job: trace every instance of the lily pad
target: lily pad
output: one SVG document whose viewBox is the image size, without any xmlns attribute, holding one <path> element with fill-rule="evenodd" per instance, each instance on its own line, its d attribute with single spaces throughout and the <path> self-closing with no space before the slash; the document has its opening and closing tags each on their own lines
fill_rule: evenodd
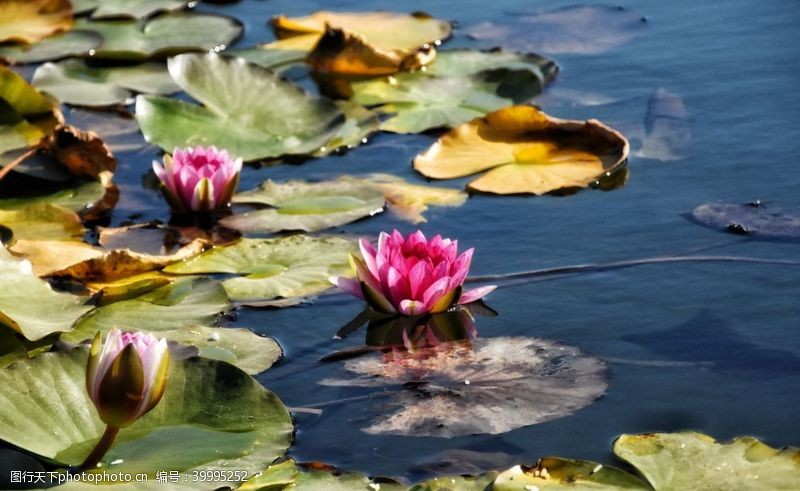
<svg viewBox="0 0 800 491">
<path fill-rule="evenodd" d="M 530 467 L 517 465 L 499 474 L 494 482 L 492 490 L 497 491 L 525 491 L 533 489 L 545 490 L 592 489 L 612 491 L 629 490 L 637 490 L 646 491 L 651 488 L 639 479 L 621 470 L 594 462 L 554 457 L 547 457 L 539 460 L 535 466 Z"/>
<path fill-rule="evenodd" d="M 34 43 L 57 32 L 69 30 L 72 25 L 72 7 L 69 0 L 4 0 L 0 9 L 0 42 L 9 41 L 16 41 L 24 43 Z"/>
<path fill-rule="evenodd" d="M 243 484 L 237 491 L 263 491 L 283 489 L 295 489 L 299 491 L 374 491 L 378 490 L 389 491 L 402 491 L 408 488 L 390 479 L 372 480 L 364 474 L 354 472 L 341 472 L 334 468 L 325 464 L 314 463 L 306 466 L 296 464 L 293 460 L 289 459 L 280 463 L 272 465 Z"/>
<path fill-rule="evenodd" d="M 217 247 L 186 261 L 169 266 L 163 271 L 174 274 L 223 273 L 245 275 L 223 281 L 225 290 L 232 301 L 250 304 L 281 298 L 289 299 L 306 297 L 318 294 L 330 288 L 329 276 L 340 274 L 349 274 L 348 256 L 353 246 L 352 242 L 338 237 L 310 237 L 303 234 L 272 239 L 244 239 L 230 246 Z"/>
<path fill-rule="evenodd" d="M 16 210 L 24 208 L 36 203 L 45 203 L 58 206 L 64 208 L 77 212 L 83 212 L 88 210 L 104 197 L 106 189 L 102 183 L 97 181 L 89 181 L 75 187 L 67 188 L 53 193 L 41 195 L 15 198 L 12 197 L 0 199 L 0 210 Z"/>
<path fill-rule="evenodd" d="M 455 50 L 440 53 L 436 60 L 424 70 L 400 74 L 387 78 L 355 82 L 350 85 L 355 101 L 368 106 L 376 106 L 375 110 L 388 117 L 381 125 L 382 130 L 400 133 L 416 133 L 438 127 L 452 127 L 506 106 L 527 102 L 540 93 L 545 85 L 554 78 L 558 67 L 550 60 L 533 54 L 527 55 L 498 50 L 486 52 L 466 50 Z"/>
<path fill-rule="evenodd" d="M 316 43 L 318 39 L 318 35 L 300 35 L 263 44 L 249 48 L 239 48 L 230 50 L 226 50 L 226 54 L 243 58 L 252 63 L 263 67 L 278 70 L 292 64 L 305 62 L 308 52 Z"/>
<path fill-rule="evenodd" d="M 242 25 L 234 19 L 225 16 L 179 12 L 159 16 L 150 20 L 95 21 L 86 19 L 76 19 L 74 29 L 98 32 L 105 40 L 96 50 L 93 56 L 98 58 L 128 60 L 142 60 L 152 57 L 162 57 L 188 51 L 203 51 L 229 45 L 242 34 Z"/>
<path fill-rule="evenodd" d="M 0 45 L 0 59 L 5 59 L 12 63 L 33 63 L 64 58 L 70 56 L 80 56 L 84 55 L 101 44 L 104 39 L 98 33 L 80 30 L 74 30 L 58 34 L 47 38 L 34 44 L 24 45 Z"/>
<path fill-rule="evenodd" d="M 751 437 L 738 438 L 727 444 L 719 443 L 709 436 L 694 432 L 621 435 L 614 443 L 613 450 L 616 455 L 638 469 L 656 490 L 679 489 L 694 489 L 701 485 L 716 489 L 757 490 L 792 490 L 800 480 L 800 450 L 795 448 L 775 449 Z"/>
<path fill-rule="evenodd" d="M 376 354 L 345 362 L 344 368 L 357 376 L 338 379 L 323 379 L 322 385 L 347 387 L 355 386 L 397 390 L 375 407 L 368 425 L 363 429 L 366 433 L 417 436 L 455 437 L 481 433 L 498 434 L 568 415 L 590 404 L 604 393 L 607 386 L 605 364 L 599 360 L 586 355 L 576 348 L 537 338 L 501 337 L 440 344 L 434 347 L 405 353 L 395 351 L 387 353 L 384 359 Z"/>
<path fill-rule="evenodd" d="M 97 308 L 82 318 L 71 332 L 63 334 L 61 339 L 67 342 L 78 343 L 92 338 L 97 331 L 106 332 L 115 327 L 122 329 L 146 329 L 153 332 L 172 330 L 195 325 L 212 326 L 220 314 L 228 310 L 229 306 L 225 292 L 218 282 L 206 279 L 190 278 L 183 278 L 171 284 L 157 289 L 137 298 L 118 302 Z"/>
<path fill-rule="evenodd" d="M 753 202 L 748 204 L 712 203 L 700 205 L 692 213 L 692 217 L 700 224 L 710 228 L 727 231 L 732 233 L 767 239 L 771 238 L 796 240 L 800 238 L 800 210 L 783 209 L 768 203 Z"/>
<path fill-rule="evenodd" d="M 377 173 L 364 176 L 343 176 L 339 178 L 344 181 L 367 184 L 373 186 L 383 193 L 389 208 L 391 212 L 400 218 L 415 224 L 427 222 L 423 214 L 430 206 L 443 207 L 454 207 L 461 206 L 469 196 L 461 190 L 411 183 L 398 176 Z"/>
<path fill-rule="evenodd" d="M 39 340 L 52 333 L 70 330 L 77 319 L 93 307 L 84 305 L 88 298 L 65 293 L 54 291 L 47 282 L 40 279 L 34 274 L 29 262 L 11 255 L 4 247 L 0 247 L 0 282 L 3 286 L 3 294 L 0 298 L 0 323 L 18 332 L 30 340 Z"/>
<path fill-rule="evenodd" d="M 100 305 L 106 304 L 138 297 L 157 288 L 165 286 L 174 282 L 176 278 L 172 276 L 164 274 L 159 271 L 149 271 L 149 272 L 128 276 L 112 281 L 86 282 L 85 285 L 89 290 L 96 294 Z"/>
<path fill-rule="evenodd" d="M 164 65 L 157 63 L 146 63 L 134 66 L 103 68 L 88 67 L 82 60 L 72 59 L 57 63 L 47 63 L 37 68 L 32 81 L 36 87 L 53 95 L 63 103 L 87 106 L 103 106 L 125 103 L 134 96 L 134 92 L 160 94 L 169 94 L 181 90 L 172 80 Z"/>
<path fill-rule="evenodd" d="M 83 236 L 84 230 L 80 217 L 73 211 L 59 206 L 46 203 L 41 203 L 28 206 L 24 208 L 11 210 L 0 210 L 0 224 L 12 231 L 14 240 L 24 239 L 35 240 L 79 240 Z"/>
<path fill-rule="evenodd" d="M 385 12 L 335 12 L 319 11 L 309 16 L 293 18 L 281 16 L 272 18 L 272 25 L 278 38 L 282 39 L 305 35 L 317 35 L 314 46 L 308 55 L 308 63 L 317 71 L 337 74 L 374 76 L 395 73 L 400 70 L 415 68 L 426 64 L 435 54 L 434 46 L 450 36 L 452 29 L 450 23 L 436 19 L 424 13 L 404 14 Z"/>
<path fill-rule="evenodd" d="M 293 429 L 289 413 L 277 397 L 244 372 L 227 363 L 199 358 L 172 362 L 165 396 L 154 410 L 120 432 L 114 445 L 103 460 L 104 466 L 88 472 L 145 473 L 153 482 L 157 472 L 169 469 L 191 474 L 192 468 L 205 471 L 233 469 L 254 473 L 284 453 L 290 444 Z M 3 422 L 0 438 L 37 455 L 67 465 L 79 464 L 98 440 L 104 428 L 85 389 L 86 349 L 76 349 L 67 352 L 47 353 L 27 362 L 19 362 L 0 372 L 6 401 L 0 409 L 0 418 Z M 210 490 L 223 486 L 236 486 L 238 482 L 213 481 L 193 484 L 196 489 Z"/>
<path fill-rule="evenodd" d="M 383 193 L 369 185 L 352 182 L 328 181 L 313 183 L 302 181 L 290 181 L 283 183 L 276 183 L 270 180 L 261 184 L 258 188 L 237 194 L 233 199 L 233 203 L 257 203 L 271 207 L 226 217 L 219 222 L 223 225 L 243 232 L 260 233 L 269 233 L 284 230 L 318 231 L 327 228 L 340 226 L 353 221 L 382 212 L 385 202 Z"/>
<path fill-rule="evenodd" d="M 561 190 L 567 191 L 594 185 L 601 185 L 600 181 L 612 178 L 625 168 L 630 146 L 623 135 L 596 120 L 574 121 L 553 118 L 531 106 L 513 106 L 499 110 L 455 128 L 443 136 L 426 151 L 414 159 L 414 168 L 427 177 L 438 179 L 458 178 L 489 170 L 466 186 L 471 190 L 499 194 L 511 194 L 526 193 L 538 195 Z"/>
<path fill-rule="evenodd" d="M 108 18 L 128 17 L 137 18 L 145 18 L 159 12 L 182 9 L 192 2 L 186 0 L 79 0 L 75 6 L 76 12 L 85 12 L 92 11 L 91 17 L 95 19 Z"/>
<path fill-rule="evenodd" d="M 136 106 L 136 118 L 146 138 L 151 142 L 169 151 L 176 147 L 200 145 L 215 145 L 247 160 L 252 160 L 291 154 L 307 154 L 325 146 L 327 141 L 336 135 L 344 120 L 344 115 L 331 100 L 313 97 L 271 71 L 237 58 L 224 57 L 211 53 L 206 55 L 186 54 L 170 59 L 168 65 L 170 73 L 178 85 L 205 106 L 158 96 L 138 96 Z"/>
<path fill-rule="evenodd" d="M 647 27 L 646 19 L 635 12 L 624 8 L 604 5 L 578 5 L 537 12 L 512 12 L 501 22 L 486 21 L 468 28 L 467 33 L 471 38 L 486 42 L 492 45 L 502 45 L 513 49 L 554 54 L 574 53 L 579 54 L 598 54 L 628 43 L 643 34 Z"/>
</svg>

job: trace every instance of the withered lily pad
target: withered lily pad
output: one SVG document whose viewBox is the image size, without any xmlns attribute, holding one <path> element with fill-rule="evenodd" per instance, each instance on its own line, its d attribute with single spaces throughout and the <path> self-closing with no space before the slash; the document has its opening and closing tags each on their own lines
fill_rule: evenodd
<svg viewBox="0 0 800 491">
<path fill-rule="evenodd" d="M 526 193 L 538 195 L 561 190 L 570 190 L 595 185 L 625 169 L 630 145 L 623 135 L 595 120 L 583 121 L 558 120 L 530 106 L 513 106 L 499 110 L 455 128 L 443 136 L 426 151 L 415 158 L 413 167 L 428 178 L 448 179 L 472 175 L 488 170 L 485 174 L 469 182 L 468 189 L 498 194 L 511 194 Z"/>
<path fill-rule="evenodd" d="M 216 247 L 196 257 L 167 267 L 164 272 L 176 274 L 229 273 L 243 276 L 225 280 L 223 285 L 231 300 L 248 304 L 255 304 L 280 298 L 291 299 L 306 297 L 318 294 L 330 288 L 329 276 L 349 273 L 348 255 L 353 246 L 352 242 L 338 237 L 310 237 L 303 234 L 272 239 L 243 239 L 232 246 Z"/>
<path fill-rule="evenodd" d="M 166 56 L 188 51 L 201 51 L 229 45 L 240 36 L 243 27 L 236 20 L 222 16 L 179 12 L 159 16 L 150 20 L 120 20 L 94 21 L 86 19 L 78 19 L 75 23 L 75 29 L 97 32 L 105 40 L 95 51 L 94 56 L 98 58 L 128 60 L 143 60 L 151 57 Z"/>
<path fill-rule="evenodd" d="M 246 373 L 227 363 L 203 358 L 191 358 L 171 362 L 168 384 L 163 398 L 153 410 L 127 428 L 122 429 L 109 453 L 103 458 L 102 466 L 92 472 L 146 473 L 149 481 L 156 483 L 156 474 L 167 468 L 191 475 L 191 470 L 220 471 L 235 468 L 252 475 L 283 454 L 290 444 L 293 428 L 290 415 L 279 399 Z M 85 374 L 88 350 L 79 348 L 71 351 L 43 354 L 30 361 L 16 363 L 0 372 L 7 402 L 0 407 L 0 420 L 6 422 L 0 430 L 0 438 L 29 452 L 63 465 L 79 465 L 97 441 L 105 428 L 85 389 Z M 238 485 L 237 480 L 211 479 L 207 482 L 193 483 L 190 489 L 209 490 Z M 137 484 L 133 489 L 143 489 Z"/>
<path fill-rule="evenodd" d="M 200 278 L 183 278 L 170 284 L 133 299 L 118 302 L 97 308 L 82 318 L 71 332 L 61 335 L 64 341 L 76 343 L 91 339 L 97 331 L 106 332 L 113 328 L 145 328 L 153 332 L 179 329 L 188 326 L 212 326 L 219 315 L 229 309 L 229 304 L 224 290 L 218 282 Z"/>
<path fill-rule="evenodd" d="M 383 356 L 373 355 L 345 362 L 345 369 L 358 377 L 343 379 L 324 379 L 320 384 L 335 386 L 354 386 L 398 389 L 396 393 L 385 398 L 385 403 L 376 405 L 374 415 L 363 431 L 372 434 L 453 437 L 482 433 L 501 434 L 517 428 L 547 421 L 570 414 L 590 404 L 605 392 L 607 385 L 605 364 L 599 360 L 586 355 L 576 348 L 537 338 L 502 337 L 463 342 L 446 343 L 415 352 L 390 352 Z"/>
<path fill-rule="evenodd" d="M 108 68 L 95 68 L 87 66 L 84 61 L 72 59 L 57 63 L 47 63 L 39 67 L 34 74 L 33 83 L 36 87 L 53 95 L 63 103 L 87 106 L 103 106 L 125 103 L 134 96 L 134 92 L 158 94 L 169 94 L 181 90 L 172 80 L 165 66 L 159 63 L 145 63 L 140 65 Z"/>
<path fill-rule="evenodd" d="M 0 283 L 3 289 L 3 294 L 0 298 L 0 325 L 4 325 L 22 334 L 26 339 L 37 340 L 55 332 L 69 331 L 77 319 L 93 307 L 85 305 L 87 298 L 65 293 L 54 291 L 47 282 L 40 279 L 33 273 L 31 265 L 28 261 L 15 257 L 7 251 L 5 247 L 0 246 Z"/>
<path fill-rule="evenodd" d="M 363 176 L 341 176 L 340 181 L 361 183 L 373 186 L 382 192 L 390 209 L 396 216 L 415 224 L 427 221 L 423 215 L 430 206 L 443 207 L 454 207 L 461 206 L 469 196 L 461 190 L 411 183 L 398 176 L 377 173 Z"/>
<path fill-rule="evenodd" d="M 106 18 L 116 18 L 123 17 L 144 18 L 163 11 L 176 10 L 184 8 L 191 2 L 187 0 L 75 0 L 75 12 L 85 12 L 92 11 L 91 17 L 95 19 Z"/>
<path fill-rule="evenodd" d="M 553 457 L 547 457 L 539 460 L 535 466 L 530 467 L 517 465 L 499 474 L 493 484 L 492 489 L 496 491 L 525 491 L 533 489 L 547 490 L 552 489 L 560 490 L 567 489 L 585 489 L 614 491 L 629 490 L 646 491 L 650 489 L 643 481 L 621 470 L 594 462 Z"/>
<path fill-rule="evenodd" d="M 289 181 L 282 184 L 267 180 L 257 188 L 237 194 L 232 201 L 236 203 L 256 203 L 269 206 L 268 208 L 232 215 L 221 220 L 221 225 L 245 232 L 266 233 L 289 230 L 315 231 L 327 228 L 340 226 L 353 221 L 382 212 L 385 202 L 384 196 L 382 192 L 367 184 L 353 182 L 331 181 L 312 183 L 304 181 Z"/>
<path fill-rule="evenodd" d="M 404 14 L 385 12 L 334 12 L 320 11 L 306 17 L 290 18 L 279 16 L 271 19 L 277 38 L 282 39 L 306 35 L 317 35 L 307 61 L 315 70 L 328 73 L 371 76 L 384 75 L 425 65 L 436 54 L 433 46 L 450 36 L 452 29 L 450 23 L 433 18 L 424 13 Z"/>
<path fill-rule="evenodd" d="M 12 63 L 33 63 L 64 58 L 70 56 L 80 56 L 84 55 L 101 44 L 103 40 L 102 36 L 95 32 L 79 30 L 74 30 L 54 35 L 34 44 L 24 45 L 0 45 L 0 59 L 5 59 Z"/>
<path fill-rule="evenodd" d="M 613 450 L 616 455 L 638 469 L 655 489 L 691 489 L 703 485 L 713 489 L 762 490 L 792 490 L 800 480 L 800 450 L 795 448 L 775 449 L 751 437 L 738 438 L 727 444 L 719 443 L 709 436 L 693 432 L 621 435 L 614 443 Z"/>
<path fill-rule="evenodd" d="M 539 12 L 512 12 L 501 22 L 482 22 L 467 29 L 467 34 L 474 39 L 485 41 L 492 45 L 502 45 L 513 49 L 558 54 L 564 53 L 595 54 L 604 52 L 629 42 L 643 34 L 647 27 L 646 19 L 639 14 L 621 7 L 601 5 L 580 5 Z"/>
<path fill-rule="evenodd" d="M 247 160 L 252 160 L 291 154 L 308 154 L 324 147 L 329 140 L 337 135 L 345 119 L 344 115 L 331 100 L 313 97 L 273 72 L 238 58 L 223 57 L 215 54 L 198 55 L 186 54 L 170 59 L 168 65 L 170 73 L 177 84 L 204 106 L 158 96 L 138 96 L 136 107 L 136 117 L 145 136 L 149 141 L 169 151 L 177 147 L 200 145 L 215 145 Z"/>
<path fill-rule="evenodd" d="M 72 25 L 73 10 L 69 0 L 3 0 L 0 4 L 0 42 L 7 41 L 16 41 L 24 43 L 34 43 L 57 32 L 69 30 Z"/>
<path fill-rule="evenodd" d="M 532 54 L 527 55 L 498 50 L 487 52 L 463 50 L 441 52 L 434 62 L 424 70 L 396 75 L 391 77 L 350 83 L 354 100 L 368 106 L 376 106 L 374 110 L 389 117 L 380 124 L 382 130 L 400 133 L 416 133 L 434 128 L 452 127 L 506 106 L 527 102 L 540 93 L 545 85 L 555 77 L 557 70 L 555 63 L 548 59 Z"/>
<path fill-rule="evenodd" d="M 800 239 L 800 210 L 785 210 L 767 203 L 754 202 L 749 204 L 713 203 L 700 205 L 693 211 L 692 216 L 697 222 L 704 226 L 737 234 L 752 236 L 756 238 Z"/>
</svg>

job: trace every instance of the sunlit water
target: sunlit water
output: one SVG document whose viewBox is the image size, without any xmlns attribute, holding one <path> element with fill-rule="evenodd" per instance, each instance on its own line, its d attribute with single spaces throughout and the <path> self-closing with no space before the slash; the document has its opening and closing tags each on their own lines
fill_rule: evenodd
<svg viewBox="0 0 800 491">
<path fill-rule="evenodd" d="M 461 208 L 435 208 L 427 213 L 426 233 L 442 233 L 476 249 L 472 272 L 484 275 L 582 263 L 597 263 L 681 253 L 716 246 L 708 253 L 798 260 L 799 243 L 756 241 L 700 227 L 685 218 L 697 205 L 713 201 L 746 202 L 757 199 L 790 207 L 800 205 L 800 102 L 797 37 L 800 9 L 790 0 L 708 2 L 618 1 L 648 19 L 644 34 L 628 44 L 597 55 L 554 55 L 562 73 L 540 102 L 545 111 L 562 118 L 598 118 L 628 133 L 638 145 L 650 95 L 660 87 L 682 98 L 689 113 L 690 142 L 677 152 L 686 158 L 667 162 L 631 156 L 629 183 L 613 193 L 587 190 L 570 197 L 473 197 Z M 499 289 L 488 300 L 501 316 L 477 319 L 480 336 L 535 336 L 556 340 L 612 361 L 610 387 L 603 398 L 573 415 L 496 436 L 479 435 L 452 439 L 372 436 L 359 431 L 372 401 L 327 404 L 320 415 L 296 413 L 297 435 L 290 453 L 300 461 L 318 460 L 366 473 L 417 478 L 437 471 L 425 463 L 442 460 L 440 453 L 453 449 L 500 453 L 477 467 L 534 461 L 539 456 L 557 455 L 611 462 L 610 443 L 620 433 L 697 429 L 722 439 L 749 433 L 776 445 L 800 444 L 797 409 L 800 405 L 800 335 L 800 269 L 773 265 L 688 263 L 643 267 L 543 281 Z M 360 310 L 359 302 L 337 295 L 310 306 L 280 310 L 241 310 L 235 323 L 277 338 L 287 354 L 278 365 L 258 378 L 292 407 L 312 406 L 370 393 L 365 389 L 319 386 L 323 377 L 346 376 L 339 363 L 319 364 L 320 356 L 364 342 L 362 333 L 334 342 L 333 333 Z M 266 179 L 319 179 L 344 173 L 389 172 L 420 182 L 409 161 L 432 142 L 433 136 L 380 134 L 346 155 L 245 171 L 241 188 L 247 189 Z M 447 0 L 433 1 L 336 1 L 336 10 L 422 10 L 465 26 L 486 20 L 502 21 L 506 12 L 561 7 L 571 2 Z M 136 212 L 140 219 L 169 219 L 157 193 L 141 186 L 156 150 L 122 153 L 117 179 L 126 186 L 112 222 L 117 225 Z M 222 7 L 203 5 L 201 9 L 235 15 L 247 25 L 239 47 L 271 39 L 266 20 L 274 14 L 304 15 L 332 4 L 303 0 L 249 1 Z M 413 227 L 386 214 L 343 227 L 339 232 L 372 236 L 395 226 L 406 231 Z M 588 93 L 606 104 L 585 106 L 563 98 L 564 93 Z M 459 32 L 446 46 L 480 46 Z M 457 471 L 468 466 L 463 461 L 443 470 Z M 456 188 L 467 180 L 445 183 Z"/>
</svg>

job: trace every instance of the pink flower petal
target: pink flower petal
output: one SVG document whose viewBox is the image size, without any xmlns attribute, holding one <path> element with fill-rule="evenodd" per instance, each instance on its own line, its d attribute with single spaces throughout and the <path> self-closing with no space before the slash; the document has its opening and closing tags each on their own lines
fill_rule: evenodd
<svg viewBox="0 0 800 491">
<path fill-rule="evenodd" d="M 473 302 L 482 298 L 497 288 L 497 285 L 490 285 L 488 286 L 480 287 L 463 292 L 459 300 L 458 299 L 458 304 L 464 305 Z"/>
<path fill-rule="evenodd" d="M 331 283 L 337 286 L 344 291 L 360 299 L 365 299 L 362 291 L 360 282 L 356 280 L 351 278 L 341 277 L 330 277 L 329 280 Z"/>
</svg>

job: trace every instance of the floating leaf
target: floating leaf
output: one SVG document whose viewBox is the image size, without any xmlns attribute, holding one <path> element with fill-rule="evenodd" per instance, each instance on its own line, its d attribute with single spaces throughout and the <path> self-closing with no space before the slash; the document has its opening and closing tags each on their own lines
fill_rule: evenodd
<svg viewBox="0 0 800 491">
<path fill-rule="evenodd" d="M 130 276 L 107 282 L 87 282 L 85 286 L 98 295 L 100 304 L 107 304 L 140 296 L 157 288 L 170 284 L 175 281 L 175 277 L 163 274 L 159 271 L 152 271 L 144 273 Z"/>
<path fill-rule="evenodd" d="M 400 133 L 417 133 L 428 129 L 448 126 L 452 127 L 511 104 L 527 102 L 541 92 L 544 85 L 555 77 L 557 66 L 550 60 L 533 54 L 527 55 L 498 50 L 486 52 L 465 50 L 455 50 L 440 53 L 436 60 L 424 71 L 399 74 L 390 78 L 355 82 L 350 85 L 354 100 L 368 106 L 376 106 L 377 111 L 390 117 L 381 124 L 382 130 Z"/>
<path fill-rule="evenodd" d="M 402 491 L 408 489 L 395 481 L 384 479 L 377 482 L 360 473 L 352 472 L 341 472 L 334 468 L 325 464 L 314 463 L 306 466 L 298 466 L 293 460 L 289 459 L 280 463 L 271 465 L 250 479 L 237 489 L 241 491 L 262 491 L 284 489 L 296 489 L 306 491 L 374 491 L 378 490 L 389 491 Z"/>
<path fill-rule="evenodd" d="M 385 200 L 382 192 L 367 184 L 353 182 L 331 181 L 312 183 L 297 180 L 279 183 L 268 180 L 255 189 L 237 194 L 232 201 L 236 203 L 256 203 L 272 207 L 229 216 L 220 221 L 221 225 L 245 232 L 268 233 L 286 230 L 316 231 L 332 227 L 337 227 L 356 220 L 382 212 Z"/>
<path fill-rule="evenodd" d="M 324 156 L 339 150 L 340 149 L 351 149 L 363 143 L 367 143 L 367 137 L 380 129 L 381 123 L 378 114 L 372 111 L 352 100 L 338 100 L 334 103 L 344 114 L 346 118 L 344 124 L 340 126 L 336 134 L 327 142 L 325 146 L 311 154 L 316 157 Z"/>
<path fill-rule="evenodd" d="M 13 197 L 0 199 L 0 210 L 16 210 L 24 208 L 36 203 L 45 203 L 58 206 L 64 208 L 77 212 L 84 212 L 90 209 L 105 196 L 106 189 L 102 183 L 97 181 L 89 181 L 72 188 L 65 189 L 50 194 L 22 197 Z"/>
<path fill-rule="evenodd" d="M 748 204 L 737 204 L 715 203 L 700 205 L 693 211 L 692 216 L 699 224 L 711 228 L 725 230 L 732 233 L 752 236 L 756 238 L 800 239 L 800 210 L 786 210 L 771 205 L 755 202 Z"/>
<path fill-rule="evenodd" d="M 5 59 L 12 63 L 33 63 L 64 58 L 70 56 L 80 56 L 84 55 L 101 44 L 104 39 L 98 33 L 80 30 L 74 30 L 58 34 L 47 38 L 34 44 L 26 45 L 0 45 L 0 59 Z"/>
<path fill-rule="evenodd" d="M 10 249 L 14 253 L 26 259 L 31 263 L 32 271 L 39 277 L 45 276 L 80 262 L 96 258 L 103 255 L 103 250 L 80 241 L 46 240 L 30 240 L 22 239 L 14 242 Z"/>
<path fill-rule="evenodd" d="M 589 54 L 599 54 L 627 43 L 643 34 L 647 26 L 646 19 L 639 14 L 621 7 L 601 5 L 582 5 L 565 7 L 547 11 L 529 13 L 521 12 L 512 12 L 501 22 L 486 21 L 468 28 L 467 34 L 474 39 L 488 42 L 494 45 L 502 45 L 513 49 L 558 54 L 566 53 Z"/>
<path fill-rule="evenodd" d="M 479 476 L 446 476 L 433 478 L 419 483 L 409 488 L 409 491 L 484 491 L 488 489 L 493 489 L 492 484 L 497 476 L 497 472 L 489 472 Z"/>
<path fill-rule="evenodd" d="M 135 92 L 161 94 L 169 94 L 181 90 L 172 80 L 164 65 L 157 63 L 146 63 L 134 66 L 102 68 L 92 68 L 80 60 L 72 59 L 57 63 L 47 63 L 37 68 L 33 78 L 33 84 L 41 90 L 48 92 L 56 97 L 63 103 L 87 106 L 104 106 L 124 103 L 133 96 Z"/>
<path fill-rule="evenodd" d="M 800 450 L 793 448 L 779 450 L 771 447 L 752 437 L 740 437 L 727 444 L 720 444 L 709 436 L 694 432 L 621 435 L 614 443 L 613 450 L 616 455 L 637 468 L 656 490 L 679 489 L 696 489 L 699 484 L 715 489 L 758 490 L 787 490 L 796 489 L 796 483 L 800 481 Z"/>
<path fill-rule="evenodd" d="M 280 298 L 294 298 L 315 295 L 330 288 L 329 276 L 349 273 L 348 255 L 353 245 L 350 241 L 335 237 L 310 237 L 303 234 L 272 239 L 243 239 L 232 246 L 216 247 L 194 258 L 167 267 L 164 271 L 173 274 L 229 273 L 247 276 L 224 280 L 223 285 L 231 300 L 249 304 Z"/>
<path fill-rule="evenodd" d="M 85 19 L 76 20 L 74 29 L 98 32 L 104 39 L 103 44 L 95 50 L 94 56 L 98 58 L 130 60 L 141 60 L 151 57 L 166 56 L 188 51 L 202 51 L 229 45 L 242 34 L 242 25 L 234 19 L 222 16 L 190 13 L 171 13 L 148 20 L 93 21 Z"/>
<path fill-rule="evenodd" d="M 599 180 L 612 177 L 624 168 L 627 162 L 629 144 L 623 135 L 595 120 L 583 121 L 570 121 L 553 118 L 531 106 L 514 106 L 502 109 L 457 127 L 442 137 L 426 151 L 415 158 L 413 167 L 425 176 L 438 179 L 447 179 L 468 176 L 487 170 L 485 174 L 469 183 L 467 188 L 478 191 L 500 194 L 529 193 L 539 195 L 555 191 L 586 187 L 591 184 L 600 185 Z"/>
<path fill-rule="evenodd" d="M 644 125 L 645 133 L 641 147 L 635 154 L 636 156 L 664 161 L 678 160 L 682 158 L 678 153 L 681 149 L 687 145 L 691 137 L 688 121 L 689 115 L 684 105 L 682 98 L 660 87 L 652 93 L 649 99 Z"/>
<path fill-rule="evenodd" d="M 148 17 L 158 12 L 182 9 L 192 2 L 185 0 L 79 0 L 75 6 L 76 12 L 85 12 L 92 11 L 92 18 L 96 19 L 103 18 L 113 18 L 122 17 L 143 18 Z"/>
<path fill-rule="evenodd" d="M 224 57 L 211 53 L 206 55 L 186 54 L 170 59 L 168 65 L 170 73 L 177 84 L 205 106 L 157 96 L 138 96 L 135 115 L 147 140 L 169 151 L 176 147 L 200 145 L 224 147 L 232 154 L 251 160 L 290 154 L 306 154 L 325 146 L 326 142 L 336 135 L 343 122 L 343 114 L 330 100 L 313 97 L 269 70 L 249 63 L 242 59 Z"/>
<path fill-rule="evenodd" d="M 14 210 L 0 210 L 0 224 L 12 231 L 14 240 L 24 239 L 37 240 L 78 240 L 83 236 L 84 230 L 80 217 L 72 211 L 53 204 L 41 203 Z"/>
<path fill-rule="evenodd" d="M 353 13 L 320 11 L 306 17 L 290 18 L 280 16 L 272 18 L 272 25 L 278 38 L 282 39 L 312 34 L 318 37 L 308 56 L 308 62 L 316 70 L 330 73 L 373 76 L 390 74 L 404 69 L 415 68 L 425 64 L 434 56 L 433 45 L 450 36 L 453 27 L 447 22 L 435 19 L 424 13 L 404 14 L 380 12 Z"/>
<path fill-rule="evenodd" d="M 301 35 L 278 40 L 250 48 L 244 48 L 228 50 L 225 53 L 245 59 L 252 63 L 263 67 L 277 70 L 288 65 L 305 62 L 308 51 L 315 45 L 318 38 L 318 35 Z"/>
<path fill-rule="evenodd" d="M 87 298 L 54 291 L 47 282 L 40 279 L 34 274 L 28 261 L 14 257 L 4 247 L 0 247 L 0 282 L 3 286 L 3 294 L 0 298 L 0 323 L 22 334 L 28 340 L 38 340 L 54 332 L 69 331 L 76 320 L 87 311 L 91 310 L 91 306 L 84 305 Z"/>
<path fill-rule="evenodd" d="M 74 330 L 63 335 L 61 339 L 67 342 L 78 343 L 92 338 L 97 331 L 108 332 L 111 328 L 130 329 L 144 328 L 153 332 L 179 329 L 183 327 L 200 325 L 209 326 L 213 324 L 219 314 L 227 310 L 229 306 L 225 292 L 219 283 L 207 279 L 185 278 L 133 299 L 117 302 L 96 309 L 85 316 L 77 323 Z"/>
<path fill-rule="evenodd" d="M 34 43 L 57 32 L 69 30 L 72 25 L 72 7 L 69 0 L 1 0 L 0 5 L 0 42 L 9 41 L 16 41 L 24 43 Z"/>
<path fill-rule="evenodd" d="M 104 466 L 88 472 L 144 473 L 154 482 L 156 473 L 168 469 L 191 475 L 192 468 L 207 471 L 235 469 L 253 474 L 284 453 L 290 444 L 293 429 L 289 413 L 276 396 L 247 374 L 227 363 L 199 358 L 174 361 L 170 367 L 169 381 L 163 399 L 153 410 L 119 433 L 115 444 L 103 460 Z M 77 349 L 66 352 L 47 353 L 27 362 L 19 362 L 0 372 L 6 403 L 0 407 L 0 419 L 6 423 L 0 429 L 0 438 L 31 453 L 67 465 L 78 465 L 97 442 L 104 428 L 85 389 L 86 349 Z M 236 479 L 229 482 L 211 478 L 209 482 L 193 482 L 192 489 L 210 490 L 239 484 Z"/>
<path fill-rule="evenodd" d="M 369 424 L 363 431 L 371 434 L 452 437 L 483 433 L 498 434 L 568 415 L 590 404 L 603 394 L 607 386 L 605 365 L 599 360 L 585 355 L 576 348 L 537 338 L 501 337 L 475 340 L 472 344 L 468 342 L 447 343 L 413 352 L 387 352 L 385 356 L 373 355 L 345 362 L 344 368 L 358 376 L 339 379 L 324 379 L 320 384 L 332 386 L 391 387 L 399 390 L 385 398 L 386 403 L 376 407 Z"/>
<path fill-rule="evenodd" d="M 553 457 L 547 457 L 539 460 L 535 466 L 530 467 L 517 465 L 499 474 L 494 482 L 492 490 L 497 491 L 524 491 L 532 489 L 546 490 L 551 489 L 563 490 L 568 489 L 592 489 L 612 491 L 629 490 L 637 490 L 646 491 L 650 489 L 646 484 L 637 478 L 621 470 L 594 462 Z"/>
<path fill-rule="evenodd" d="M 428 210 L 429 205 L 434 206 L 454 207 L 461 206 L 469 196 L 461 190 L 410 183 L 400 177 L 388 174 L 377 173 L 364 176 L 343 176 L 339 178 L 346 182 L 354 182 L 372 185 L 383 193 L 391 211 L 399 217 L 415 224 L 426 222 L 423 213 Z"/>
</svg>

